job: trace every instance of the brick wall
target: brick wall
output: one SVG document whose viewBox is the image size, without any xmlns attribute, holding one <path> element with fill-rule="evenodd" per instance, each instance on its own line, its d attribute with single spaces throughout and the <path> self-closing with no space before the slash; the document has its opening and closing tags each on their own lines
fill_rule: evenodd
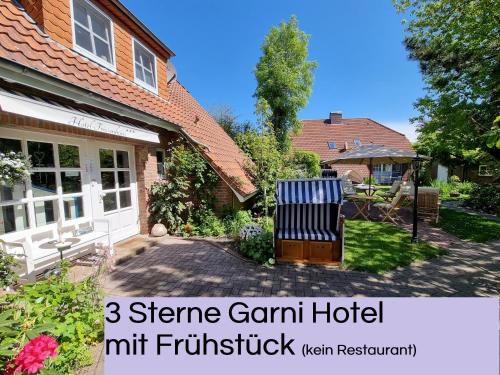
<svg viewBox="0 0 500 375">
<path fill-rule="evenodd" d="M 139 146 L 135 145 L 135 155 L 137 179 L 137 187 L 139 207 L 138 206 L 140 225 L 140 230 L 142 234 L 149 234 L 152 225 L 149 219 L 148 200 L 148 193 L 149 189 L 154 182 L 157 181 L 157 170 L 156 147 L 146 146 Z"/>
<path fill-rule="evenodd" d="M 218 215 L 221 214 L 225 205 L 238 209 L 242 206 L 238 199 L 230 187 L 221 179 L 219 183 L 215 188 L 213 194 L 215 198 L 215 210 Z"/>
</svg>

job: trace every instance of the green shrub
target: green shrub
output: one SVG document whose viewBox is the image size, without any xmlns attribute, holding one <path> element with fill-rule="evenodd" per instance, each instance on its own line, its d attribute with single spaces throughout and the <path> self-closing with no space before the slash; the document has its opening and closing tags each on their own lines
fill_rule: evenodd
<svg viewBox="0 0 500 375">
<path fill-rule="evenodd" d="M 458 180 L 457 182 L 457 176 L 450 177 L 450 182 L 446 182 L 437 180 L 431 181 L 431 186 L 440 189 L 440 196 L 445 199 L 449 198 L 454 193 L 458 193 L 462 195 L 469 195 L 476 184 L 472 182 L 468 181 L 461 182 Z"/>
<path fill-rule="evenodd" d="M 493 214 L 500 215 L 500 185 L 486 184 L 481 185 L 477 184 L 471 189 L 469 198 L 465 200 L 464 204 L 469 207 L 487 212 Z"/>
<path fill-rule="evenodd" d="M 186 207 L 195 212 L 200 208 L 213 205 L 213 189 L 220 179 L 210 166 L 197 151 L 185 145 L 172 142 L 169 146 L 163 167 L 164 171 L 163 180 L 153 184 L 149 191 L 148 203 L 152 222 L 157 223 L 163 223 L 171 233 L 177 233 L 181 231 L 182 227 L 190 217 L 190 212 L 187 212 Z M 188 198 L 192 199 L 190 206 L 186 205 Z"/>
<path fill-rule="evenodd" d="M 252 217 L 250 211 L 239 211 L 235 211 L 224 217 L 223 222 L 225 230 L 225 234 L 233 238 L 239 238 L 239 233 L 242 227 L 247 224 L 251 224 L 253 222 Z"/>
<path fill-rule="evenodd" d="M 17 263 L 13 256 L 4 253 L 0 251 L 0 289 L 13 285 L 17 279 L 17 275 L 13 269 Z"/>
<path fill-rule="evenodd" d="M 187 179 L 179 178 L 168 180 L 153 183 L 149 191 L 148 204 L 151 215 L 151 219 L 156 223 L 162 223 L 166 226 L 170 233 L 174 233 L 178 232 L 183 224 L 182 216 L 186 208 L 186 206 L 183 201 L 188 195 L 187 190 L 189 186 Z"/>
<path fill-rule="evenodd" d="M 92 358 L 89 347 L 103 340 L 104 330 L 104 318 L 103 303 L 96 278 L 90 278 L 78 284 L 70 283 L 63 272 L 62 276 L 53 276 L 47 280 L 24 286 L 18 293 L 5 296 L 0 308 L 0 368 L 4 368 L 5 364 L 32 338 L 45 333 L 55 338 L 59 345 L 58 356 L 49 367 L 61 374 L 70 374 L 75 369 L 92 364 Z"/>
<path fill-rule="evenodd" d="M 245 256 L 258 262 L 263 264 L 274 258 L 273 235 L 271 232 L 263 232 L 262 234 L 258 235 L 247 240 L 241 242 L 240 247 L 240 252 Z"/>
<path fill-rule="evenodd" d="M 224 235 L 225 231 L 224 226 L 222 222 L 215 214 L 212 209 L 206 207 L 202 207 L 194 211 L 190 219 L 190 223 L 193 227 L 192 231 L 192 235 L 203 236 L 220 236 Z"/>
<path fill-rule="evenodd" d="M 263 231 L 266 232 L 271 232 L 271 234 L 274 230 L 274 224 L 273 217 L 268 217 L 262 216 L 257 219 L 257 224 L 262 227 Z"/>
<path fill-rule="evenodd" d="M 316 152 L 298 150 L 294 152 L 293 161 L 294 165 L 295 164 L 297 169 L 302 170 L 305 178 L 312 178 L 319 177 L 321 173 L 320 161 L 320 157 Z"/>
</svg>

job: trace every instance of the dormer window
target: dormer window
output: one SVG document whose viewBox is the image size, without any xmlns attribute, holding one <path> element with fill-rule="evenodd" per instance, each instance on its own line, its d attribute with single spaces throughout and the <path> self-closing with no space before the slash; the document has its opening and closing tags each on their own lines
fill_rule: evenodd
<svg viewBox="0 0 500 375">
<path fill-rule="evenodd" d="M 359 140 L 361 139 L 354 139 L 354 145 L 358 147 L 362 145 L 361 141 Z"/>
<path fill-rule="evenodd" d="M 336 149 L 336 142 L 334 141 L 329 141 L 328 143 L 327 141 L 328 148 L 331 149 Z"/>
<path fill-rule="evenodd" d="M 115 70 L 115 65 L 113 39 L 113 25 L 111 19 L 95 6 L 87 0 L 73 0 L 73 23 L 74 49 L 94 61 L 110 69 Z"/>
<path fill-rule="evenodd" d="M 148 49 L 138 41 L 133 38 L 134 63 L 135 77 L 135 82 L 145 88 L 156 93 L 158 92 L 157 85 L 157 81 L 156 56 Z"/>
</svg>

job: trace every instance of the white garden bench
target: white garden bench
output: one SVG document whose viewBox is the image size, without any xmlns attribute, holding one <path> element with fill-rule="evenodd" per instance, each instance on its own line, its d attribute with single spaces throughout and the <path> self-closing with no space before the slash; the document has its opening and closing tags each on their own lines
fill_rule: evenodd
<svg viewBox="0 0 500 375">
<path fill-rule="evenodd" d="M 55 242 L 58 238 L 58 232 L 56 224 L 49 227 L 36 230 L 29 234 L 24 234 L 18 238 L 13 238 L 9 235 L 9 241 L 0 240 L 0 250 L 12 255 L 18 260 L 19 266 L 17 271 L 21 277 L 30 281 L 35 280 L 36 276 L 53 267 L 61 261 L 61 252 L 55 247 Z M 75 259 L 89 253 L 95 251 L 95 246 L 98 242 L 111 247 L 110 226 L 109 220 L 103 218 L 84 221 L 62 227 L 62 238 L 66 241 L 72 243 L 71 247 L 62 253 L 64 259 Z"/>
</svg>

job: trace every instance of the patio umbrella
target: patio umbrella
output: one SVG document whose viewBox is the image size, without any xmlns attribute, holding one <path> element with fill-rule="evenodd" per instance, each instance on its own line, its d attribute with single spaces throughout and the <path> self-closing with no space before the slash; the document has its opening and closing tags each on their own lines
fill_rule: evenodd
<svg viewBox="0 0 500 375">
<path fill-rule="evenodd" d="M 411 150 L 400 150 L 378 145 L 362 145 L 352 150 L 340 154 L 333 159 L 324 161 L 324 164 L 352 164 L 369 165 L 369 195 L 371 195 L 371 185 L 373 164 L 394 164 L 411 163 L 418 156 L 417 153 Z M 428 157 L 421 156 L 419 157 L 425 160 L 431 159 Z"/>
<path fill-rule="evenodd" d="M 422 156 L 411 150 L 400 150 L 378 145 L 364 145 L 339 155 L 334 159 L 323 162 L 328 165 L 335 164 L 354 164 L 369 165 L 369 190 L 368 194 L 371 195 L 371 184 L 373 163 L 379 164 L 408 163 L 413 163 L 416 165 L 414 178 L 415 190 L 413 213 L 413 229 L 412 242 L 417 242 L 418 211 L 418 186 L 419 184 L 418 173 L 421 161 L 432 159 L 426 156 Z"/>
</svg>

